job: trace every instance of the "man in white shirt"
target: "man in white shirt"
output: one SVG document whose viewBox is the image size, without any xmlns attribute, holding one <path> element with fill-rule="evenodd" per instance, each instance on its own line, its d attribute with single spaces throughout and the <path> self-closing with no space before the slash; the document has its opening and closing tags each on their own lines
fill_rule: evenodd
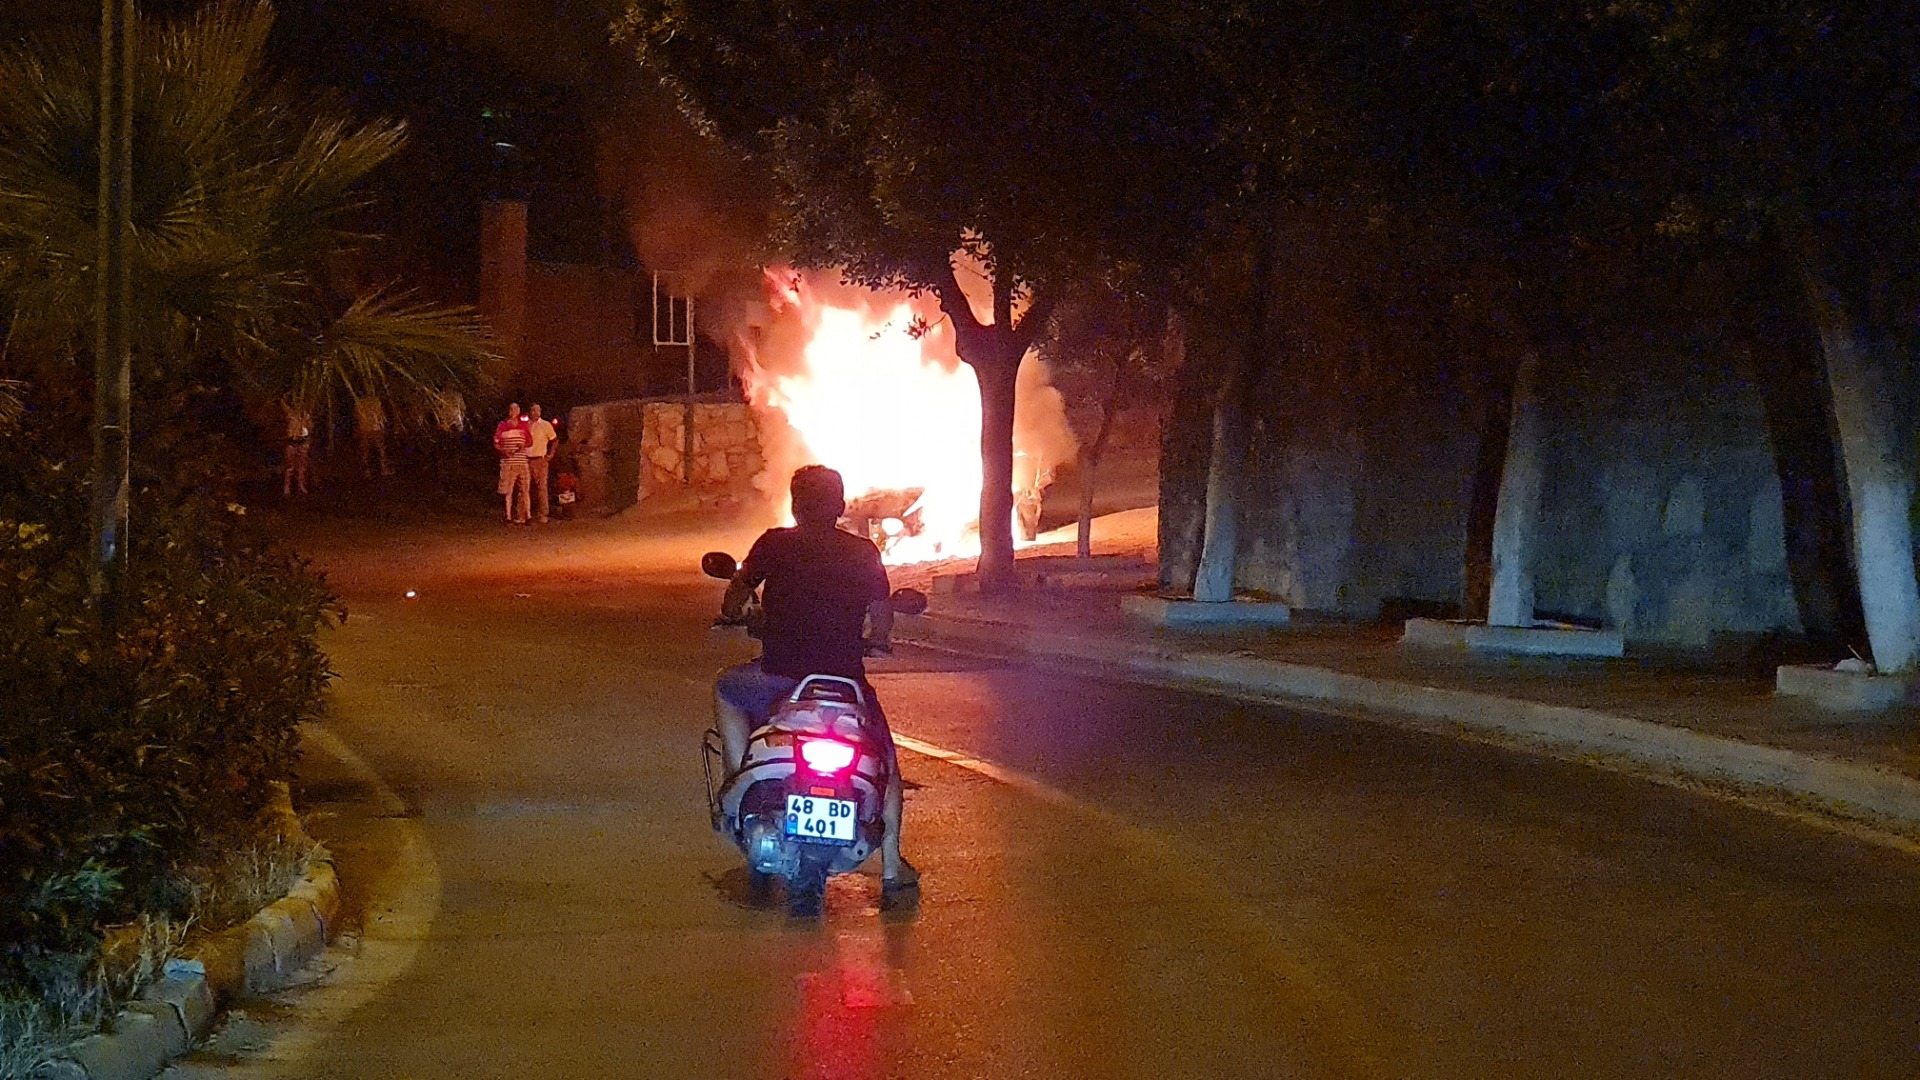
<svg viewBox="0 0 1920 1080">
<path fill-rule="evenodd" d="M 548 523 L 550 508 L 549 483 L 550 466 L 558 434 L 551 422 L 543 419 L 541 406 L 533 403 L 530 407 L 528 431 L 529 441 L 526 452 L 531 482 L 531 498 L 535 519 L 539 523 Z"/>
</svg>

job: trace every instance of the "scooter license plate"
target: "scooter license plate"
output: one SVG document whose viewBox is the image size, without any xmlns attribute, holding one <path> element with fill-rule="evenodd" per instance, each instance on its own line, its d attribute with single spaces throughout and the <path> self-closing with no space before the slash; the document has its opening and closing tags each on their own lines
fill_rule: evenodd
<svg viewBox="0 0 1920 1080">
<path fill-rule="evenodd" d="M 858 806 L 854 801 L 794 794 L 788 794 L 785 834 L 798 840 L 821 843 L 849 844 L 854 841 Z"/>
</svg>

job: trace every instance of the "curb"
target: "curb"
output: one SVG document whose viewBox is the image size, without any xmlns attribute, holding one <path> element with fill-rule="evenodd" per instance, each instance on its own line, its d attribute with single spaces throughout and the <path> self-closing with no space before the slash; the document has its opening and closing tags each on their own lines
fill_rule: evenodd
<svg viewBox="0 0 1920 1080">
<path fill-rule="evenodd" d="M 1908 833 L 1920 830 L 1920 780 L 1873 766 L 1731 739 L 1588 708 L 1539 703 L 1481 692 L 1449 689 L 1295 663 L 1171 645 L 1159 646 L 1040 632 L 1024 626 L 931 616 L 901 619 L 895 637 L 923 646 L 1004 659 L 1060 663 L 1112 674 L 1116 669 L 1141 681 L 1243 700 L 1310 702 L 1354 707 L 1516 739 L 1540 749 L 1621 759 L 1698 780 L 1811 801 L 1825 814 Z"/>
<path fill-rule="evenodd" d="M 40 1065 L 32 1075 L 38 1080 L 148 1080 L 206 1035 L 222 1007 L 232 1000 L 288 986 L 297 972 L 323 952 L 340 910 L 339 887 L 331 856 L 321 849 L 314 854 L 305 875 L 285 896 L 259 911 L 246 923 L 212 936 L 183 957 L 168 961 L 163 977 L 120 1011 L 103 1032 L 83 1037 Z M 303 847 L 313 846 L 291 807 L 283 784 L 271 805 L 286 835 Z"/>
</svg>

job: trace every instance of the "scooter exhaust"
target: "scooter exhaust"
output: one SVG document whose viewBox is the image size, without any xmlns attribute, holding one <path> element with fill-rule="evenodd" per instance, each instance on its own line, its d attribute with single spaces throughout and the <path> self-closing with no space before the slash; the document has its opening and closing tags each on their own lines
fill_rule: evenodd
<svg viewBox="0 0 1920 1080">
<path fill-rule="evenodd" d="M 799 850 L 785 840 L 778 822 L 759 815 L 748 817 L 742 829 L 746 857 L 753 869 L 761 873 L 790 877 L 799 870 Z"/>
</svg>

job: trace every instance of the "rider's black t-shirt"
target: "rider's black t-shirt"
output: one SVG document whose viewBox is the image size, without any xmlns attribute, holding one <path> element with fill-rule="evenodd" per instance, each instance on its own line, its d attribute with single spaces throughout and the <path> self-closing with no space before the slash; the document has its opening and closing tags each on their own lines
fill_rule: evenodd
<svg viewBox="0 0 1920 1080">
<path fill-rule="evenodd" d="M 769 673 L 799 680 L 810 674 L 828 674 L 864 680 L 863 649 L 864 619 L 869 603 L 889 597 L 889 584 L 878 550 L 869 540 L 829 527 L 800 527 L 768 530 L 754 544 L 740 570 L 749 584 L 763 585 L 764 620 L 762 668 Z"/>
</svg>

